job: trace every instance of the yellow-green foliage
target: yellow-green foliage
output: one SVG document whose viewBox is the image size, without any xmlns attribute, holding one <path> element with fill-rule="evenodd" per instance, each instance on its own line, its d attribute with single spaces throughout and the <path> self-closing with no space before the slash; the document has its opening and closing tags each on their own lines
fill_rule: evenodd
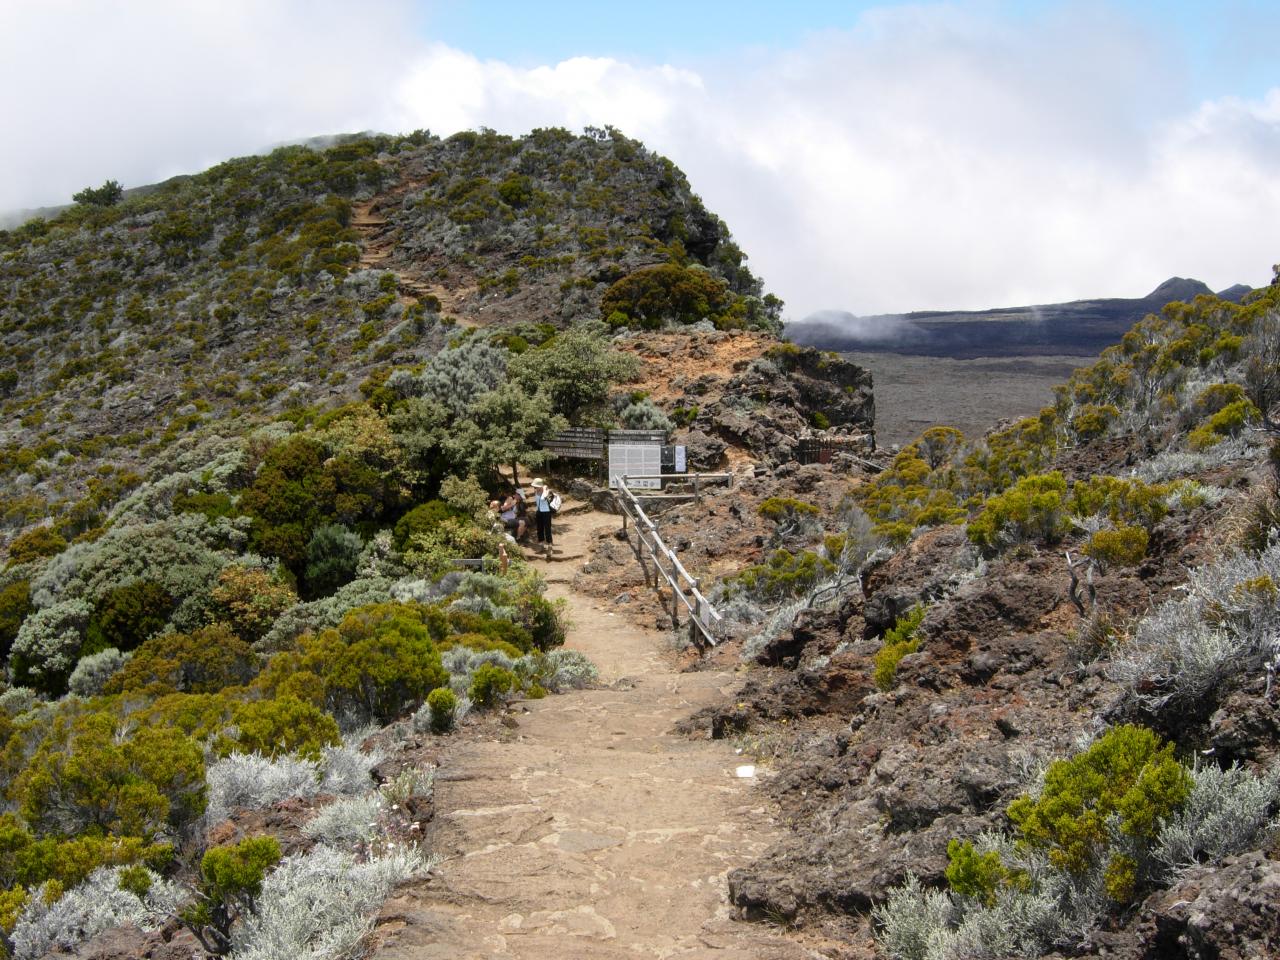
<svg viewBox="0 0 1280 960">
<path fill-rule="evenodd" d="M 1024 477 L 1003 493 L 988 498 L 977 517 L 968 524 L 968 536 L 976 544 L 991 549 L 998 548 L 1002 535 L 1018 541 L 1035 540 L 1052 543 L 1061 539 L 1069 529 L 1066 512 L 1067 482 L 1059 471 L 1047 474 Z"/>
<path fill-rule="evenodd" d="M 1071 427 L 1080 439 L 1087 440 L 1102 436 L 1120 416 L 1120 409 L 1112 403 L 1106 404 L 1086 404 L 1079 408 L 1071 420 Z"/>
<path fill-rule="evenodd" d="M 223 622 L 244 642 L 252 643 L 262 638 L 279 615 L 298 602 L 297 594 L 286 584 L 261 569 L 230 565 L 220 573 L 217 586 L 210 591 L 210 598 L 215 605 L 215 615 Z"/>
<path fill-rule="evenodd" d="M 1053 865 L 1076 874 L 1098 864 L 1106 867 L 1109 893 L 1121 900 L 1132 894 L 1132 867 L 1115 852 L 1109 822 L 1114 816 L 1118 832 L 1134 841 L 1151 843 L 1165 819 L 1180 807 L 1190 792 L 1191 776 L 1174 757 L 1172 744 L 1163 744 L 1152 731 L 1131 724 L 1110 729 L 1086 750 L 1070 759 L 1055 761 L 1046 772 L 1044 784 L 1038 796 L 1024 794 L 1010 804 L 1007 814 L 1020 833 L 1020 842 L 1046 851 Z"/>
<path fill-rule="evenodd" d="M 340 742 L 339 729 L 334 719 L 313 705 L 291 696 L 282 697 L 238 704 L 233 711 L 235 736 L 225 735 L 218 744 L 220 753 L 257 753 L 267 756 L 294 754 L 317 759 L 323 746 L 334 745 Z"/>
<path fill-rule="evenodd" d="M 1083 481 L 1077 481 L 1073 486 L 1069 505 L 1072 512 L 1078 516 L 1102 515 L 1116 523 L 1134 523 L 1150 529 L 1169 512 L 1166 500 L 1171 490 L 1169 485 L 1161 484 L 1149 485 L 1138 479 L 1109 476 L 1096 476 Z"/>
<path fill-rule="evenodd" d="M 725 581 L 727 591 L 732 595 L 743 595 L 767 602 L 799 596 L 836 570 L 836 566 L 829 559 L 807 549 L 794 554 L 784 548 L 771 552 L 765 563 L 750 566 Z"/>
<path fill-rule="evenodd" d="M 67 836 L 90 829 L 120 836 L 150 837 L 166 826 L 180 829 L 204 811 L 205 793 L 203 752 L 196 742 L 171 727 L 144 726 L 131 730 L 108 713 L 100 712 L 77 717 L 59 716 L 9 792 L 27 823 L 41 833 Z"/>
<path fill-rule="evenodd" d="M 281 850 L 275 838 L 267 836 L 247 838 L 234 845 L 209 848 L 201 858 L 198 896 L 193 904 L 183 909 L 179 919 L 195 934 L 208 953 L 222 956 L 231 950 L 231 928 L 238 918 L 252 910 L 268 871 L 281 859 Z"/>
<path fill-rule="evenodd" d="M 428 695 L 426 702 L 430 711 L 430 726 L 433 733 L 440 734 L 446 733 L 453 727 L 458 703 L 457 697 L 449 687 L 442 687 L 434 690 Z"/>
<path fill-rule="evenodd" d="M 9 558 L 11 564 L 23 563 L 56 555 L 66 548 L 68 542 L 49 526 L 39 526 L 25 532 L 14 539 L 9 548 Z"/>
<path fill-rule="evenodd" d="M 154 637 L 142 644 L 126 664 L 106 682 L 104 693 L 119 693 L 144 690 L 154 696 L 170 693 L 215 693 L 225 688 L 247 684 L 257 672 L 258 658 L 249 645 L 223 624 L 216 624 L 185 634 L 165 634 Z"/>
<path fill-rule="evenodd" d="M 896 670 L 903 657 L 918 650 L 919 646 L 918 630 L 925 616 L 926 608 L 922 605 L 918 604 L 897 620 L 894 626 L 885 633 L 882 646 L 875 656 L 874 679 L 878 688 L 883 691 L 887 691 L 893 687 L 896 679 Z"/>
<path fill-rule="evenodd" d="M 1249 400 L 1241 399 L 1227 404 L 1211 416 L 1208 421 L 1190 432 L 1188 436 L 1188 444 L 1192 450 L 1203 450 L 1216 445 L 1226 438 L 1239 435 L 1248 423 L 1258 417 L 1258 410 Z"/>
<path fill-rule="evenodd" d="M 336 628 L 300 638 L 297 649 L 275 655 L 254 685 L 275 696 L 295 696 L 334 714 L 354 713 L 387 724 L 423 702 L 431 690 L 446 684 L 448 679 L 431 634 L 428 609 L 417 604 L 384 603 L 353 609 Z"/>
<path fill-rule="evenodd" d="M 1134 566 L 1140 563 L 1145 556 L 1149 542 L 1149 533 L 1141 526 L 1122 526 L 1114 529 L 1099 530 L 1092 535 L 1084 548 L 1084 553 L 1092 559 L 1103 569 L 1115 566 Z"/>
<path fill-rule="evenodd" d="M 468 695 L 472 702 L 481 708 L 491 707 L 497 704 L 504 695 L 519 687 L 519 679 L 513 672 L 495 664 L 485 663 L 478 666 L 472 675 Z"/>
<path fill-rule="evenodd" d="M 763 518 L 779 524 L 792 521 L 802 517 L 816 517 L 820 511 L 816 506 L 807 502 L 787 497 L 770 497 L 761 502 L 757 509 L 757 513 Z"/>
<path fill-rule="evenodd" d="M 33 889 L 48 881 L 54 881 L 61 889 L 70 889 L 85 880 L 92 871 L 102 866 L 118 866 L 143 862 L 155 868 L 164 867 L 173 857 L 173 848 L 166 843 L 150 844 L 138 837 L 107 837 L 86 834 L 66 841 L 50 837 L 36 838 L 14 814 L 0 815 L 0 889 L 18 887 Z"/>
<path fill-rule="evenodd" d="M 949 863 L 944 873 L 949 886 L 955 893 L 978 900 L 988 906 L 993 905 L 1000 890 L 1020 879 L 1019 875 L 1005 866 L 998 852 L 992 851 L 979 854 L 972 842 L 952 839 L 948 844 L 947 850 Z"/>
<path fill-rule="evenodd" d="M 901 451 L 887 470 L 855 491 L 855 498 L 874 523 L 876 532 L 895 543 L 905 542 L 916 527 L 961 522 L 967 514 L 956 499 L 957 479 L 949 458 L 959 449 L 963 435 L 950 428 L 934 428 L 926 433 L 919 444 L 910 445 Z"/>
</svg>

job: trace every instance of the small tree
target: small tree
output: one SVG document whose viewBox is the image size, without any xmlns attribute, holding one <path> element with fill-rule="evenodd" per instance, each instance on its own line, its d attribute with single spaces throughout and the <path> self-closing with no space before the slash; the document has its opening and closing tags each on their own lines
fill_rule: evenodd
<svg viewBox="0 0 1280 960">
<path fill-rule="evenodd" d="M 113 179 L 108 179 L 101 187 L 95 188 L 86 187 L 72 196 L 74 202 L 93 206 L 106 207 L 113 206 L 121 201 L 124 192 L 121 184 Z"/>
<path fill-rule="evenodd" d="M 258 897 L 267 872 L 282 858 L 279 844 L 272 836 L 246 838 L 234 846 L 212 847 L 202 857 L 196 903 L 182 911 L 180 918 L 196 937 L 207 952 L 219 956 L 230 953 L 232 946 L 231 928 L 238 919 L 255 911 Z"/>
<path fill-rule="evenodd" d="M 532 467 L 541 466 L 548 457 L 539 444 L 565 427 L 567 422 L 563 416 L 553 413 L 551 402 L 546 394 L 528 395 L 517 383 L 508 383 L 482 396 L 469 410 L 467 417 L 456 424 L 453 432 L 445 441 L 445 448 L 451 461 L 476 476 L 492 474 L 499 465 L 511 465 L 513 483 L 518 484 L 518 464 L 524 463 Z"/>
<path fill-rule="evenodd" d="M 639 370 L 639 361 L 634 356 L 614 350 L 602 334 L 591 327 L 583 326 L 564 331 L 536 349 L 529 350 L 511 359 L 507 373 L 529 393 L 546 395 L 554 413 L 575 423 L 606 405 L 612 385 L 630 380 Z"/>
</svg>

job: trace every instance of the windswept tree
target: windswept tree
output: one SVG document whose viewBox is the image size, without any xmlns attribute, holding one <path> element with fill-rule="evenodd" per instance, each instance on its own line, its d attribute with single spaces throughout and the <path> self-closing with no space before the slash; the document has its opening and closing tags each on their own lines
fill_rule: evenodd
<svg viewBox="0 0 1280 960">
<path fill-rule="evenodd" d="M 74 202 L 91 206 L 107 207 L 113 206 L 122 200 L 124 191 L 120 183 L 113 179 L 109 179 L 97 188 L 86 187 L 72 196 Z"/>
</svg>

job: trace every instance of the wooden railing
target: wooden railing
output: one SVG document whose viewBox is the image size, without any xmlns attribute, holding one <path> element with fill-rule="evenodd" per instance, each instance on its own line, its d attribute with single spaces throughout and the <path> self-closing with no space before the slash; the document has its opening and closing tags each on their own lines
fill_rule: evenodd
<svg viewBox="0 0 1280 960">
<path fill-rule="evenodd" d="M 647 515 L 640 502 L 641 496 L 653 496 L 649 494 L 638 495 L 628 485 L 627 480 L 678 478 L 695 482 L 732 479 L 730 474 L 676 474 L 644 477 L 619 477 L 615 496 L 623 518 L 623 531 L 642 568 L 647 586 L 659 587 L 664 580 L 672 592 L 671 611 L 673 626 L 678 629 L 680 625 L 680 606 L 684 607 L 687 613 L 691 641 L 700 648 L 714 646 L 718 641 L 718 628 L 722 619 L 700 590 L 700 581 L 689 574 L 674 551 L 664 543 L 653 520 Z M 629 525 L 634 528 L 636 542 L 632 543 Z"/>
</svg>

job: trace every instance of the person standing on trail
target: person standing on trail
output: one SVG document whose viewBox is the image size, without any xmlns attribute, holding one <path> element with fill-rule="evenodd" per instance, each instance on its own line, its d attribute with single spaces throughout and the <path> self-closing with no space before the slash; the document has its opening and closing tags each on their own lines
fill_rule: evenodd
<svg viewBox="0 0 1280 960">
<path fill-rule="evenodd" d="M 533 485 L 536 496 L 536 511 L 535 518 L 537 539 L 540 544 L 545 544 L 548 551 L 552 549 L 553 539 L 551 521 L 559 506 L 560 499 L 541 478 L 534 480 Z"/>
</svg>

